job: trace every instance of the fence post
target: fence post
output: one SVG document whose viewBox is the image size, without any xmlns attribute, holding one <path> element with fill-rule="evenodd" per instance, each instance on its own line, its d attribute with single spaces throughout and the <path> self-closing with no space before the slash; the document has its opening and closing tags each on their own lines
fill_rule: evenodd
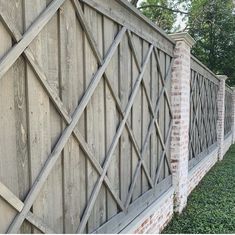
<svg viewBox="0 0 235 235">
<path fill-rule="evenodd" d="M 171 138 L 171 163 L 173 180 L 173 184 L 175 192 L 175 211 L 181 213 L 183 209 L 187 204 L 188 186 L 187 182 L 188 180 L 188 156 L 189 152 L 188 148 L 189 142 L 189 130 L 190 108 L 190 72 L 191 49 L 195 42 L 193 38 L 187 33 L 177 33 L 169 35 L 175 40 L 176 44 L 174 52 L 174 60 L 172 68 L 172 77 L 171 96 L 171 100 L 173 116 L 173 126 Z"/>
<path fill-rule="evenodd" d="M 235 87 L 232 87 L 233 92 L 232 97 L 232 108 L 233 106 L 232 115 L 232 132 L 233 138 L 232 142 L 234 145 L 235 141 Z"/>
<path fill-rule="evenodd" d="M 218 154 L 218 159 L 221 160 L 223 159 L 224 135 L 224 123 L 225 105 L 225 82 L 227 78 L 227 76 L 225 75 L 217 75 L 217 76 L 220 80 L 219 86 L 218 97 L 218 113 L 217 132 L 217 140 L 219 149 Z"/>
</svg>

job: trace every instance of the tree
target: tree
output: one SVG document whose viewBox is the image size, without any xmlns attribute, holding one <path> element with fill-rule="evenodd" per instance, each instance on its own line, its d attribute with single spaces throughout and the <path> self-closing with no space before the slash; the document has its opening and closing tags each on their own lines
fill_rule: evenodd
<svg viewBox="0 0 235 235">
<path fill-rule="evenodd" d="M 192 36 L 197 42 L 192 51 L 195 56 L 199 59 L 205 64 L 213 71 L 216 73 L 228 75 L 229 79 L 227 82 L 231 85 L 235 85 L 235 23 L 234 6 L 232 0 L 194 0 L 191 5 L 189 17 L 188 27 L 187 28 Z"/>
<path fill-rule="evenodd" d="M 172 32 L 173 28 L 173 25 L 176 20 L 177 15 L 178 13 L 183 14 L 187 14 L 187 12 L 183 12 L 176 8 L 176 1 L 172 0 L 146 0 L 142 2 L 141 2 L 139 7 L 138 7 L 142 12 L 142 13 L 154 22 L 160 27 L 164 29 L 167 32 Z M 136 3 L 137 4 L 138 0 Z"/>
<path fill-rule="evenodd" d="M 130 0 L 130 3 L 136 7 L 137 7 L 137 5 L 139 1 L 140 0 Z"/>
<path fill-rule="evenodd" d="M 189 13 L 186 11 L 183 11 L 179 9 L 178 8 L 179 5 L 183 6 L 187 10 L 188 2 L 189 0 L 137 0 L 128 0 L 131 4 L 138 8 L 141 12 L 160 27 L 164 29 L 167 33 L 177 31 L 178 28 L 173 27 L 173 23 L 174 24 L 176 20 L 177 14 L 183 15 L 187 15 Z"/>
</svg>

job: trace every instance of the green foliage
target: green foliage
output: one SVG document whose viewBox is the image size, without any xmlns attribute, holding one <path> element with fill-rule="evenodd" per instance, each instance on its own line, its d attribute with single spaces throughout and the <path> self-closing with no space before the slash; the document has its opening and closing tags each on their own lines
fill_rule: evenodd
<svg viewBox="0 0 235 235">
<path fill-rule="evenodd" d="M 143 0 L 145 1 L 141 2 L 140 7 L 148 6 L 150 7 L 142 8 L 141 9 L 142 13 L 154 22 L 160 27 L 164 29 L 166 32 L 170 32 L 172 30 L 174 22 L 175 22 L 176 18 L 176 12 L 173 12 L 167 9 L 173 9 L 174 5 L 174 1 L 172 0 Z M 160 6 L 162 7 L 157 7 Z"/>
<path fill-rule="evenodd" d="M 212 233 L 235 233 L 235 145 L 231 147 L 224 160 L 216 164 L 213 168 L 203 179 L 190 196 L 188 200 L 188 205 L 181 215 L 175 215 L 172 220 L 163 233 Z"/>
<path fill-rule="evenodd" d="M 167 32 L 172 32 L 176 30 L 173 27 L 178 15 L 184 16 L 183 20 L 188 21 L 187 27 L 184 30 L 188 31 L 197 42 L 192 51 L 192 53 L 216 74 L 226 74 L 229 78 L 227 82 L 230 85 L 235 85 L 235 12 L 234 8 L 235 8 L 233 0 L 177 0 L 145 0 L 141 3 L 141 7 L 146 6 L 150 6 L 145 8 L 141 8 L 141 10 L 144 14 Z M 184 8 L 184 12 L 188 12 L 188 14 L 184 14 L 177 12 L 177 8 L 179 5 Z"/>
<path fill-rule="evenodd" d="M 235 22 L 234 7 L 233 0 L 193 0 L 190 7 L 189 22 L 188 26 L 189 28 L 189 32 L 192 36 L 197 42 L 192 52 L 199 59 L 205 64 L 213 71 L 219 74 L 226 74 L 229 78 L 228 82 L 231 86 L 235 84 Z"/>
</svg>

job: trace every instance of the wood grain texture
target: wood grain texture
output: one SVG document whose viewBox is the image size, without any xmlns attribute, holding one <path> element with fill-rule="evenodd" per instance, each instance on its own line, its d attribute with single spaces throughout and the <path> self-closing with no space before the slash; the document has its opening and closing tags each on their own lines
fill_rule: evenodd
<svg viewBox="0 0 235 235">
<path fill-rule="evenodd" d="M 6 1 L 0 0 L 0 32 L 1 40 L 0 51 L 0 91 L 0 145 L 7 148 L 0 148 L 0 217 L 4 212 L 4 219 L 0 219 L 0 231 L 12 233 L 74 233 L 119 232 L 150 204 L 172 185 L 169 166 L 169 140 L 172 116 L 169 101 L 170 75 L 168 70 L 171 66 L 173 47 L 172 41 L 144 18 L 122 1 L 64 0 L 26 0 Z M 201 115 L 192 125 L 198 126 L 199 120 L 207 127 L 211 126 L 212 115 L 208 120 L 203 120 Z M 196 85 L 210 88 L 208 92 L 213 97 L 213 87 L 206 83 Z M 197 95 L 196 100 L 201 104 L 194 111 L 198 112 L 202 102 Z M 215 110 L 214 106 L 207 102 L 208 109 Z M 205 142 L 211 142 L 214 137 L 211 134 Z"/>
<path fill-rule="evenodd" d="M 195 166 L 202 158 L 206 156 L 212 151 L 217 142 L 217 121 L 218 117 L 217 108 L 218 81 L 217 75 L 215 75 L 199 61 L 193 57 L 191 59 L 191 81 L 190 96 L 191 102 L 190 113 L 189 150 L 189 169 Z M 231 113 L 227 113 L 227 118 L 225 118 L 225 126 L 228 134 L 230 128 L 229 121 L 231 117 Z M 225 96 L 225 103 L 227 102 L 227 107 L 224 107 L 227 111 L 228 103 L 227 101 L 228 95 L 226 100 Z"/>
</svg>

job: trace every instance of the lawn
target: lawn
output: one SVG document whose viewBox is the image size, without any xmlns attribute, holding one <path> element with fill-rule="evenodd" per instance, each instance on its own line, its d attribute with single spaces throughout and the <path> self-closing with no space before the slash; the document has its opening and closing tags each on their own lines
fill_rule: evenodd
<svg viewBox="0 0 235 235">
<path fill-rule="evenodd" d="M 175 215 L 172 220 L 162 233 L 235 233 L 235 145 L 233 145 L 225 156 L 223 161 L 216 164 L 195 189 L 189 197 L 187 207 L 181 215 Z"/>
</svg>

